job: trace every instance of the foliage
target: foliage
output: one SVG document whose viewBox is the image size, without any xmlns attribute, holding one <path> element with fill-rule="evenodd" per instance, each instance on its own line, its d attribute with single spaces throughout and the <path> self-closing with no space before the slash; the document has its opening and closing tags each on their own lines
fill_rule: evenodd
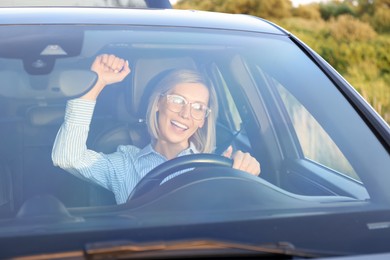
<svg viewBox="0 0 390 260">
<path fill-rule="evenodd" d="M 237 13 L 253 15 L 267 19 L 277 19 L 291 16 L 292 3 L 288 0 L 274 0 L 268 1 L 260 0 L 180 0 L 175 6 L 175 8 L 182 9 L 193 9 L 211 11 L 230 13 Z"/>
<path fill-rule="evenodd" d="M 337 17 L 341 15 L 347 15 L 345 14 L 354 15 L 354 11 L 351 6 L 347 3 L 341 3 L 341 4 L 335 1 L 330 3 L 324 4 L 320 4 L 320 10 L 321 16 L 324 20 L 328 20 L 332 18 L 333 17 Z"/>
<path fill-rule="evenodd" d="M 330 34 L 336 41 L 341 42 L 365 41 L 372 40 L 376 37 L 376 33 L 372 27 L 368 24 L 360 21 L 352 16 L 347 15 L 343 15 L 331 20 L 329 24 Z"/>
<path fill-rule="evenodd" d="M 374 15 L 368 18 L 369 21 L 375 29 L 379 32 L 386 33 L 390 33 L 390 8 L 385 8 L 383 9 L 379 9 L 375 11 Z"/>
<path fill-rule="evenodd" d="M 381 115 L 390 124 L 390 0 L 334 0 L 325 4 L 312 4 L 293 7 L 290 0 L 182 0 L 177 3 L 176 8 L 205 10 L 232 13 L 241 13 L 253 15 L 268 19 L 283 27 L 297 36 L 318 53 L 348 80 L 357 90 Z"/>
<path fill-rule="evenodd" d="M 319 20 L 322 18 L 321 15 L 318 5 L 314 4 L 310 4 L 306 5 L 299 5 L 298 7 L 293 9 L 292 12 L 293 16 L 298 17 L 299 17 L 311 20 Z"/>
<path fill-rule="evenodd" d="M 280 20 L 279 24 L 293 33 L 322 56 L 326 60 L 350 82 L 357 90 L 381 115 L 389 124 L 390 120 L 390 51 L 390 35 L 385 35 L 377 34 L 369 25 L 349 16 L 341 16 L 328 22 L 311 20 L 299 18 L 288 18 Z"/>
</svg>

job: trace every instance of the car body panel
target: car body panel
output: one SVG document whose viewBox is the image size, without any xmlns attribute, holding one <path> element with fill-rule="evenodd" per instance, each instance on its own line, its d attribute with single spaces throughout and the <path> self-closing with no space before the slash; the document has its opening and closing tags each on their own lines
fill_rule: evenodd
<svg viewBox="0 0 390 260">
<path fill-rule="evenodd" d="M 333 256 L 388 253 L 390 234 L 390 155 L 390 128 L 356 91 L 331 66 L 293 35 L 267 21 L 255 17 L 181 10 L 150 10 L 58 7 L 0 8 L 0 30 L 4 36 L 0 41 L 0 120 L 0 154 L 4 160 L 0 165 L 0 257 L 95 257 L 87 248 L 121 244 L 117 241 L 140 244 L 161 241 L 169 242 L 195 240 L 231 241 L 244 245 L 270 245 L 274 248 L 281 244 L 318 253 L 318 256 Z M 99 152 L 113 153 L 119 145 L 145 146 L 150 141 L 145 123 L 146 100 L 151 90 L 147 88 L 158 72 L 177 67 L 195 68 L 208 76 L 216 90 L 220 105 L 217 124 L 217 154 L 221 154 L 230 146 L 252 154 L 261 162 L 262 172 L 259 178 L 234 169 L 215 166 L 193 169 L 124 204 L 114 205 L 113 193 L 53 166 L 51 151 L 58 130 L 64 120 L 66 101 L 84 94 L 96 80 L 96 75 L 90 72 L 90 65 L 96 55 L 109 52 L 129 60 L 133 72 L 126 80 L 105 90 L 96 105 L 87 145 Z M 231 255 L 231 251 L 210 250 L 222 256 Z M 190 249 L 193 258 L 204 252 Z M 116 256 L 121 257 L 121 252 L 108 247 Z M 317 144 L 314 154 L 310 153 L 311 144 Z"/>
<path fill-rule="evenodd" d="M 238 30 L 262 32 L 277 34 L 282 34 L 282 31 L 269 23 L 256 18 L 244 15 L 235 15 L 240 21 L 240 23 L 233 22 L 230 18 L 232 15 L 218 13 L 211 15 L 206 12 L 198 11 L 183 11 L 167 9 L 140 10 L 128 9 L 118 10 L 99 8 L 74 8 L 70 7 L 64 8 L 37 8 L 14 8 L 0 9 L 2 13 L 0 20 L 1 24 L 34 24 L 102 24 L 100 16 L 104 16 L 104 24 L 108 25 L 111 24 L 154 26 L 170 26 L 191 27 Z"/>
</svg>

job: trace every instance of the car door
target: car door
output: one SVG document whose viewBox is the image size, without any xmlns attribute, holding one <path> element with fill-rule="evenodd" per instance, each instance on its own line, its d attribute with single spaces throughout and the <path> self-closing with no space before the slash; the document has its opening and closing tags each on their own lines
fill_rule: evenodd
<svg viewBox="0 0 390 260">
<path fill-rule="evenodd" d="M 300 195 L 317 196 L 346 196 L 364 200 L 370 197 L 350 158 L 351 149 L 343 139 L 337 124 L 327 117 L 329 116 L 328 105 L 326 99 L 333 100 L 341 96 L 337 89 L 321 71 L 303 53 L 295 54 L 303 56 L 290 62 L 284 57 L 288 64 L 278 67 L 269 62 L 278 57 L 266 58 L 243 52 L 230 55 L 230 63 L 223 62 L 217 63 L 208 68 L 219 89 L 226 93 L 221 93 L 219 103 L 223 107 L 219 121 L 225 121 L 224 125 L 228 125 L 231 130 L 230 142 L 238 149 L 252 153 L 258 158 L 262 166 L 262 172 L 261 177 L 286 190 Z M 311 87 L 309 83 L 305 83 L 305 75 L 304 68 L 309 68 L 313 73 L 309 82 L 320 81 L 317 99 L 325 98 L 321 103 L 314 101 L 315 92 L 304 90 Z M 347 110 L 348 103 L 339 99 L 340 110 Z M 296 68 L 292 67 L 297 60 L 300 64 Z M 320 88 L 327 88 L 322 95 Z"/>
</svg>

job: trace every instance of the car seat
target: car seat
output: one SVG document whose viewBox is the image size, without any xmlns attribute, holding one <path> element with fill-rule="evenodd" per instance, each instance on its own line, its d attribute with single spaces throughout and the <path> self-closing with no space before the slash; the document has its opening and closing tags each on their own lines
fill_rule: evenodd
<svg viewBox="0 0 390 260">
<path fill-rule="evenodd" d="M 12 215 L 14 211 L 13 187 L 11 172 L 7 164 L 1 161 L 0 166 L 0 218 L 8 217 Z"/>
</svg>

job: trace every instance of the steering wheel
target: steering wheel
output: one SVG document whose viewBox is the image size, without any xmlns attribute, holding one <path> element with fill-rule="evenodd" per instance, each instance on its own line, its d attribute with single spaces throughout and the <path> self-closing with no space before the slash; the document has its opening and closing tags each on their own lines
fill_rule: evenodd
<svg viewBox="0 0 390 260">
<path fill-rule="evenodd" d="M 127 202 L 138 197 L 159 186 L 164 179 L 174 173 L 181 170 L 199 167 L 221 166 L 228 167 L 232 167 L 233 160 L 219 155 L 201 153 L 203 154 L 194 154 L 181 156 L 170 160 L 163 163 L 152 170 L 137 184 L 129 196 Z"/>
</svg>

